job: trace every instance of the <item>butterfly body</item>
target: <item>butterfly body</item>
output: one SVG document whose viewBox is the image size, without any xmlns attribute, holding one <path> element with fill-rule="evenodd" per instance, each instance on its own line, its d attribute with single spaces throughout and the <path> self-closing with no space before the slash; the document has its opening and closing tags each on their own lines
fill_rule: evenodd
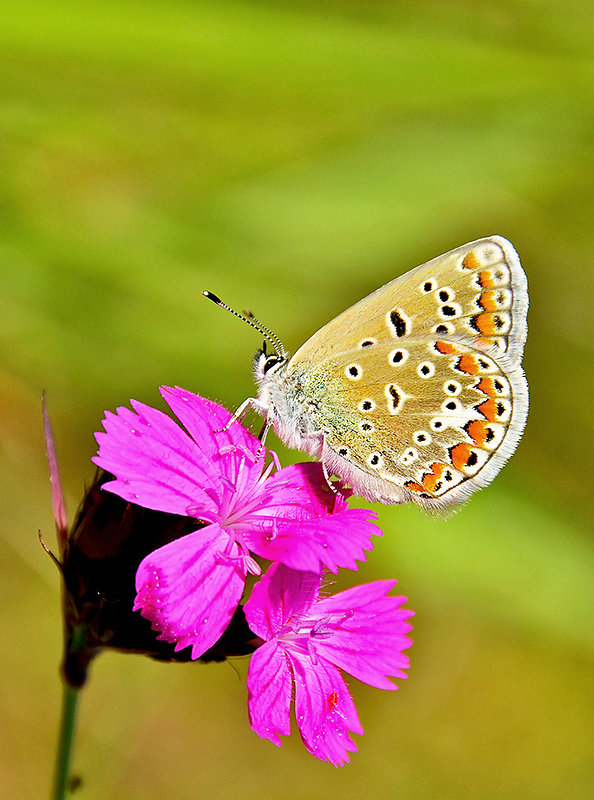
<svg viewBox="0 0 594 800">
<path fill-rule="evenodd" d="M 320 329 L 289 359 L 283 354 L 256 353 L 254 370 L 259 392 L 254 405 L 285 443 L 320 459 L 329 473 L 338 475 L 363 497 L 385 503 L 399 503 L 411 500 L 428 508 L 441 508 L 466 499 L 474 490 L 489 483 L 514 450 L 524 428 L 528 405 L 527 385 L 520 363 L 526 335 L 527 285 L 517 254 L 508 240 L 495 236 L 469 243 L 408 272 L 372 293 Z"/>
</svg>

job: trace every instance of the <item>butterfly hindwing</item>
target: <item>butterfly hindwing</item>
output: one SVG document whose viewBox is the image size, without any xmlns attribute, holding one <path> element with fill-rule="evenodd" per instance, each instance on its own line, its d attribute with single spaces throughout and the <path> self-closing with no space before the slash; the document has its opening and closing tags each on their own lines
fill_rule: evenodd
<svg viewBox="0 0 594 800">
<path fill-rule="evenodd" d="M 311 372 L 311 382 L 320 386 L 320 372 L 324 374 L 326 400 L 316 413 L 316 427 L 324 431 L 326 445 L 338 456 L 373 477 L 404 489 L 409 497 L 426 505 L 444 505 L 464 498 L 476 488 L 489 482 L 514 450 L 523 430 L 527 407 L 526 381 L 520 368 L 512 366 L 507 358 L 478 348 L 468 341 L 410 339 L 395 347 L 390 343 L 351 352 L 352 361 L 329 359 Z"/>
</svg>

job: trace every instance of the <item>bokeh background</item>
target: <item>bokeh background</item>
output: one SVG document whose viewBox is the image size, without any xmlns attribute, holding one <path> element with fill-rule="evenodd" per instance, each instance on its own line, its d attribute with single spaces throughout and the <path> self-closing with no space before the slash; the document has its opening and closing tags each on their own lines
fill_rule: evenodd
<svg viewBox="0 0 594 800">
<path fill-rule="evenodd" d="M 93 472 L 90 460 L 103 411 L 134 398 L 159 405 L 158 384 L 178 384 L 234 407 L 253 391 L 250 360 L 260 338 L 200 297 L 204 287 L 261 317 L 292 350 L 334 314 L 406 269 L 479 236 L 500 232 L 515 243 L 530 278 L 531 303 L 525 365 L 531 388 L 531 411 L 524 439 L 503 473 L 450 520 L 432 521 L 415 508 L 379 508 L 385 539 L 357 574 L 341 574 L 338 585 L 396 576 L 416 613 L 410 678 L 393 694 L 350 683 L 366 733 L 350 765 L 337 770 L 308 756 L 296 734 L 279 749 L 250 733 L 246 713 L 245 658 L 223 665 L 162 665 L 144 658 L 107 654 L 97 659 L 82 704 L 75 760 L 81 800 L 233 798 L 397 797 L 401 800 L 577 799 L 592 796 L 592 505 L 592 288 L 592 9 L 587 2 L 457 0 L 240 2 L 22 0 L 3 6 L 0 28 L 0 600 L 2 643 L 0 698 L 0 798 L 41 798 L 48 794 L 58 720 L 61 635 L 58 572 L 36 542 L 38 528 L 54 543 L 40 412 L 41 390 L 46 389 L 71 517 Z M 278 447 L 284 461 L 299 458 Z"/>
</svg>

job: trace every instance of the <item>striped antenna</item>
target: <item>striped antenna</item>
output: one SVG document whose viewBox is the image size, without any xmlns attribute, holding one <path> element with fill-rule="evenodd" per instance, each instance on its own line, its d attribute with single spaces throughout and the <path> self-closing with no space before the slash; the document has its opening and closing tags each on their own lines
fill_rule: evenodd
<svg viewBox="0 0 594 800">
<path fill-rule="evenodd" d="M 265 338 L 273 347 L 279 358 L 286 359 L 287 354 L 279 338 L 250 313 L 244 315 L 239 313 L 222 301 L 218 296 L 211 292 L 206 290 L 201 293 L 218 306 L 232 314 L 252 327 L 265 337 Z"/>
</svg>

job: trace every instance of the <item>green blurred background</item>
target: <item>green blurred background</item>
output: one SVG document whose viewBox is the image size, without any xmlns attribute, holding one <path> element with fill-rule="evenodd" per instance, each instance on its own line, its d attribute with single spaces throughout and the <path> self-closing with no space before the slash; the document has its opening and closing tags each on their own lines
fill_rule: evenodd
<svg viewBox="0 0 594 800">
<path fill-rule="evenodd" d="M 358 574 L 342 574 L 338 585 L 396 576 L 416 613 L 410 677 L 395 694 L 351 683 L 366 733 L 350 766 L 337 770 L 308 756 L 295 735 L 279 749 L 250 733 L 246 714 L 245 659 L 222 665 L 159 665 L 141 657 L 106 654 L 97 661 L 81 709 L 75 768 L 84 781 L 76 796 L 87 799 L 396 797 L 402 800 L 590 797 L 592 782 L 593 553 L 591 544 L 592 352 L 592 30 L 589 3 L 545 0 L 390 2 L 359 0 L 335 2 L 29 2 L 4 4 L 0 24 L 0 406 L 2 681 L 0 691 L 0 798 L 39 798 L 47 796 L 58 720 L 61 634 L 58 573 L 37 543 L 37 529 L 54 542 L 40 415 L 40 391 L 47 390 L 71 517 L 92 473 L 93 437 L 105 410 L 134 398 L 159 405 L 157 385 L 175 383 L 234 407 L 253 391 L 249 366 L 260 338 L 200 297 L 207 287 L 240 309 L 249 307 L 293 349 L 334 314 L 406 269 L 474 238 L 500 232 L 516 245 L 530 280 L 531 304 L 525 365 L 531 388 L 531 414 L 518 452 L 496 481 L 450 520 L 434 522 L 414 508 L 378 508 L 386 537 Z"/>
</svg>

